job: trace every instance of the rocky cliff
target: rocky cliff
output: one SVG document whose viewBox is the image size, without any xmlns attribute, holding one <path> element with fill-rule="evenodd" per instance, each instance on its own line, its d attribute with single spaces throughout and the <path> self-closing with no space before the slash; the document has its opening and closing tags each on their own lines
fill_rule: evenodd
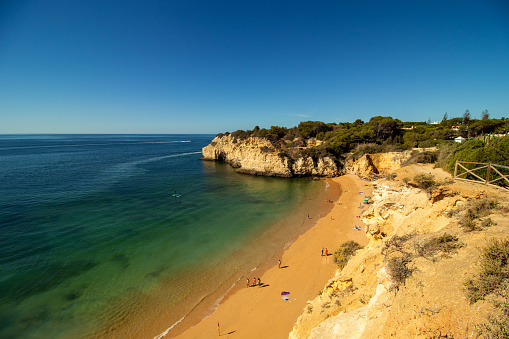
<svg viewBox="0 0 509 339">
<path fill-rule="evenodd" d="M 374 174 L 379 174 L 384 175 L 399 169 L 403 163 L 411 157 L 411 151 L 405 151 L 403 152 L 392 152 L 372 154 L 365 154 L 359 159 L 350 158 L 345 161 L 344 170 L 345 173 L 354 174 L 364 177 L 368 177 Z"/>
<path fill-rule="evenodd" d="M 320 158 L 316 160 L 311 157 L 302 156 L 294 158 L 285 153 L 280 149 L 276 149 L 269 140 L 263 138 L 251 137 L 241 140 L 234 137 L 230 134 L 215 137 L 211 143 L 202 149 L 203 156 L 202 160 L 224 161 L 236 168 L 238 172 L 259 175 L 285 177 L 307 176 L 328 177 L 333 177 L 340 174 L 339 168 L 333 159 L 326 157 Z"/>
<path fill-rule="evenodd" d="M 509 219 L 506 214 L 509 201 L 507 193 L 480 185 L 461 182 L 435 188 L 431 193 L 404 184 L 402 179 L 414 177 L 416 173 L 432 173 L 437 178 L 451 178 L 446 173 L 427 165 L 414 165 L 397 170 L 397 181 L 381 180 L 374 182 L 373 203 L 362 215 L 369 244 L 354 255 L 343 270 L 339 270 L 315 299 L 310 301 L 297 321 L 289 338 L 447 338 L 475 338 L 479 336 L 479 324 L 485 321 L 487 314 L 493 312 L 493 304 L 483 299 L 470 304 L 465 291 L 465 280 L 477 271 L 476 263 L 479 253 L 478 248 L 486 245 L 488 238 L 503 238 L 509 236 Z M 491 226 L 469 231 L 460 226 L 453 212 L 485 197 L 492 197 L 506 208 L 488 212 Z"/>
</svg>

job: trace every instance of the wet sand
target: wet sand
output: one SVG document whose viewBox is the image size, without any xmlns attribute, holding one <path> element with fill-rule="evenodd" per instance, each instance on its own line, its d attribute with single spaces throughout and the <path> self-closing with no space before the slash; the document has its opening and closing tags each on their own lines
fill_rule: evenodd
<svg viewBox="0 0 509 339">
<path fill-rule="evenodd" d="M 315 298 L 335 272 L 336 268 L 332 254 L 344 241 L 354 240 L 363 245 L 367 244 L 368 240 L 364 232 L 353 229 L 354 225 L 364 226 L 356 216 L 360 215 L 364 209 L 359 208 L 366 195 L 371 195 L 371 188 L 366 186 L 367 182 L 352 175 L 348 175 L 332 179 L 341 186 L 341 196 L 331 197 L 334 202 L 332 210 L 326 215 L 319 219 L 313 227 L 300 236 L 276 259 L 270 263 L 274 265 L 264 271 L 257 270 L 240 279 L 240 286 L 233 290 L 219 305 L 214 313 L 176 338 L 210 338 L 219 336 L 218 327 L 219 322 L 221 338 L 287 338 L 294 324 L 306 305 L 307 301 Z M 253 278 L 260 278 L 263 286 L 246 287 L 246 277 L 252 285 Z M 287 296 L 289 300 L 282 300 L 281 291 L 291 292 Z M 327 248 L 330 256 L 321 256 L 321 248 Z M 281 259 L 281 269 L 276 263 Z M 171 332 L 165 337 L 174 337 Z M 330 204 L 324 200 L 322 204 Z M 339 199 L 342 204 L 336 204 Z"/>
</svg>

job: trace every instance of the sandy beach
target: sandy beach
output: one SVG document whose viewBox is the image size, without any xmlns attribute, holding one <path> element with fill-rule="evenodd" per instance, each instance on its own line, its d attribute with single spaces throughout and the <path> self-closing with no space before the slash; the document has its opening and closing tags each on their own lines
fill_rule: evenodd
<svg viewBox="0 0 509 339">
<path fill-rule="evenodd" d="M 336 267 L 331 254 L 345 241 L 354 240 L 363 245 L 367 244 L 368 240 L 363 231 L 354 230 L 354 225 L 363 226 L 359 218 L 355 218 L 365 209 L 359 208 L 366 195 L 371 195 L 371 187 L 363 186 L 368 183 L 352 175 L 347 175 L 331 179 L 340 185 L 342 195 L 329 198 L 334 201 L 332 210 L 316 222 L 315 226 L 297 238 L 281 255 L 281 268 L 278 268 L 277 259 L 274 265 L 258 276 L 256 271 L 240 280 L 244 287 L 238 288 L 227 296 L 219 305 L 216 311 L 198 324 L 181 334 L 176 338 L 211 338 L 220 336 L 224 338 L 287 338 L 298 316 L 302 313 L 307 301 L 314 298 L 323 288 L 329 279 L 333 277 Z M 262 286 L 246 287 L 246 278 L 253 284 L 253 278 L 260 278 Z M 327 248 L 330 256 L 321 256 L 321 248 Z M 289 292 L 287 301 L 283 300 L 281 295 L 283 291 Z M 166 337 L 172 337 L 171 331 Z M 337 204 L 338 199 L 341 203 Z"/>
</svg>

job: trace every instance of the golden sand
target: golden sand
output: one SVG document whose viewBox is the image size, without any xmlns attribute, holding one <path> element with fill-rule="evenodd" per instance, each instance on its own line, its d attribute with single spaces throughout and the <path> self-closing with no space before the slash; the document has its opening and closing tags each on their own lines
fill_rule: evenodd
<svg viewBox="0 0 509 339">
<path fill-rule="evenodd" d="M 176 338 L 212 338 L 216 337 L 227 338 L 287 338 L 308 300 L 315 298 L 335 272 L 336 267 L 331 254 L 345 241 L 354 240 L 363 245 L 367 244 L 368 240 L 364 232 L 353 229 L 355 225 L 364 226 L 358 217 L 364 209 L 359 208 L 366 195 L 371 195 L 371 188 L 366 186 L 366 182 L 352 175 L 347 175 L 332 179 L 341 186 L 341 196 L 332 197 L 334 206 L 328 214 L 317 221 L 316 225 L 296 239 L 281 255 L 281 268 L 278 268 L 277 262 L 259 277 L 255 271 L 249 276 L 241 278 L 244 288 L 238 288 L 220 303 L 216 311 L 197 325 L 187 330 Z M 246 277 L 252 282 L 254 277 L 261 279 L 262 286 L 246 287 Z M 321 248 L 327 248 L 330 256 L 321 256 Z M 284 290 L 291 293 L 287 295 L 289 300 L 283 300 L 281 294 Z M 171 331 L 167 337 L 172 336 Z M 338 199 L 341 203 L 337 204 Z"/>
</svg>

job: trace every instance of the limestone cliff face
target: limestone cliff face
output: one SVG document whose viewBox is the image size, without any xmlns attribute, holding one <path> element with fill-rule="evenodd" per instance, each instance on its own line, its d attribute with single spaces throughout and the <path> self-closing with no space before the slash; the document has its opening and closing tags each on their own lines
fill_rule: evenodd
<svg viewBox="0 0 509 339">
<path fill-rule="evenodd" d="M 403 163 L 411 157 L 411 151 L 405 151 L 403 152 L 392 152 L 372 154 L 365 154 L 360 158 L 356 160 L 354 159 L 349 159 L 345 162 L 344 171 L 349 174 L 353 174 L 366 177 L 376 174 L 387 174 L 400 168 Z"/>
<path fill-rule="evenodd" d="M 224 161 L 230 164 L 234 167 L 238 168 L 237 172 L 259 175 L 284 177 L 307 176 L 332 177 L 340 174 L 338 167 L 334 161 L 328 157 L 321 158 L 315 161 L 310 157 L 301 157 L 295 160 L 275 149 L 271 143 L 267 140 L 262 138 L 250 137 L 243 140 L 239 140 L 230 135 L 217 136 L 209 145 L 202 149 L 203 156 L 203 160 Z"/>
<path fill-rule="evenodd" d="M 493 307 L 488 301 L 480 301 L 470 305 L 465 296 L 463 282 L 474 273 L 479 248 L 491 237 L 503 238 L 509 235 L 509 220 L 505 211 L 489 215 L 498 225 L 475 232 L 466 232 L 459 227 L 456 219 L 448 217 L 448 211 L 479 197 L 492 197 L 504 204 L 509 203 L 507 194 L 493 189 L 460 182 L 439 189 L 439 194 L 430 196 L 421 190 L 404 185 L 399 179 L 405 175 L 429 171 L 438 178 L 441 174 L 432 165 L 414 166 L 418 171 L 412 171 L 405 167 L 397 171 L 399 183 L 382 180 L 374 182 L 373 203 L 361 216 L 370 243 L 355 254 L 343 270 L 339 270 L 314 300 L 310 300 L 289 335 L 290 339 L 317 338 L 429 338 L 434 337 L 477 338 L 476 325 L 485 320 L 486 314 L 492 311 Z M 457 237 L 459 247 L 449 252 L 440 252 L 438 246 L 427 252 L 422 250 L 446 234 Z M 390 266 L 401 257 L 411 258 L 407 266 L 412 272 L 402 284 L 392 274 L 400 272 Z"/>
</svg>

